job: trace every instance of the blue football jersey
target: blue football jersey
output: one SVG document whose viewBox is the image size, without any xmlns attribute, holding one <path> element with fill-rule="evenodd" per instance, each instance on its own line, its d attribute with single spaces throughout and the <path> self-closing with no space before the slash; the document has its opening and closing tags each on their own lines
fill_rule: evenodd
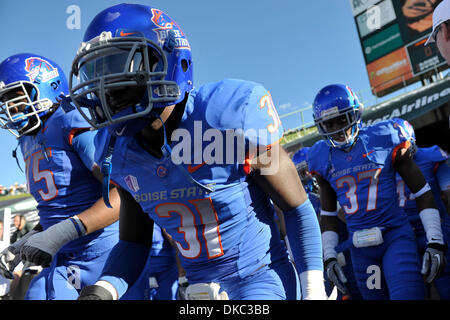
<svg viewBox="0 0 450 320">
<path fill-rule="evenodd" d="M 154 224 L 152 241 L 152 245 L 150 253 L 151 256 L 169 256 L 173 257 L 175 253 L 172 246 L 171 245 L 168 240 L 166 240 L 160 227 L 156 224 Z"/>
<path fill-rule="evenodd" d="M 310 171 L 315 172 L 328 181 L 336 193 L 339 204 L 343 208 L 348 228 L 350 232 L 373 227 L 392 227 L 399 226 L 405 223 L 406 219 L 405 213 L 398 205 L 396 190 L 396 174 L 394 170 L 394 161 L 396 153 L 401 147 L 406 146 L 409 142 L 394 126 L 394 122 L 388 120 L 361 129 L 356 142 L 352 149 L 348 152 L 329 146 L 324 140 L 318 141 L 308 152 L 308 163 Z"/>
<path fill-rule="evenodd" d="M 442 216 L 446 215 L 446 209 L 441 199 L 440 192 L 441 190 L 436 175 L 436 171 L 440 165 L 445 165 L 445 161 L 448 159 L 448 155 L 441 149 L 437 146 L 433 146 L 428 148 L 417 148 L 417 151 L 414 156 L 414 160 L 420 169 L 431 189 L 441 215 Z M 403 207 L 408 216 L 411 224 L 415 229 L 423 229 L 423 227 L 419 215 L 417 211 L 416 202 L 409 189 L 401 178 L 397 173 L 397 190 L 400 207 Z"/>
<path fill-rule="evenodd" d="M 90 126 L 76 110 L 66 113 L 59 107 L 45 122 L 43 127 L 36 135 L 28 136 L 22 136 L 19 141 L 25 164 L 28 189 L 38 203 L 37 208 L 39 212 L 40 223 L 45 230 L 52 225 L 80 213 L 90 207 L 101 198 L 101 184 L 93 175 L 91 169 L 86 167 L 78 154 L 72 146 L 72 141 L 75 135 L 81 130 L 86 131 Z M 118 231 L 118 225 L 114 224 L 104 229 L 99 230 L 88 235 L 71 241 L 62 248 L 60 252 L 68 252 L 87 244 L 91 241 Z M 93 143 L 95 133 L 91 132 L 91 138 Z"/>
<path fill-rule="evenodd" d="M 237 145 L 230 145 L 231 138 L 227 138 L 227 134 L 233 134 L 244 139 L 245 145 L 267 148 L 281 139 L 283 131 L 269 92 L 258 84 L 239 80 L 225 80 L 215 83 L 207 84 L 191 91 L 179 126 L 172 137 L 172 157 L 155 158 L 143 149 L 135 137 L 117 137 L 112 157 L 112 169 L 111 180 L 130 193 L 150 218 L 167 231 L 175 241 L 180 254 L 181 262 L 191 281 L 216 281 L 231 276 L 246 276 L 261 267 L 282 258 L 287 259 L 287 253 L 280 240 L 279 232 L 274 220 L 273 208 L 267 195 L 247 177 L 249 167 L 246 161 L 250 154 L 240 161 L 236 154 L 242 151 Z M 107 146 L 110 138 L 106 130 L 102 129 L 94 142 L 99 146 Z M 214 191 L 209 192 L 195 184 L 181 172 L 179 166 L 183 166 L 193 179 Z M 104 153 L 96 155 L 96 162 L 101 163 Z M 185 160 L 177 164 L 175 158 Z"/>
</svg>

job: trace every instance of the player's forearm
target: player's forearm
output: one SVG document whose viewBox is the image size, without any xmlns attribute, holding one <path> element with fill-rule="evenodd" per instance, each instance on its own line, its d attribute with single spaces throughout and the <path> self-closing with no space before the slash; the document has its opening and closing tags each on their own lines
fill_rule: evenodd
<svg viewBox="0 0 450 320">
<path fill-rule="evenodd" d="M 315 211 L 309 199 L 294 209 L 283 213 L 285 219 L 287 236 L 289 240 L 291 251 L 294 258 L 295 264 L 300 277 L 303 299 L 322 299 L 326 298 L 323 279 L 323 267 L 322 246 L 320 228 Z"/>
<path fill-rule="evenodd" d="M 117 221 L 119 217 L 120 202 L 120 198 L 116 188 L 112 188 L 109 193 L 110 201 L 112 208 L 107 208 L 103 200 L 104 199 L 100 199 L 89 208 L 77 215 L 82 222 L 86 229 L 86 234 L 88 234 L 104 228 Z"/>
</svg>

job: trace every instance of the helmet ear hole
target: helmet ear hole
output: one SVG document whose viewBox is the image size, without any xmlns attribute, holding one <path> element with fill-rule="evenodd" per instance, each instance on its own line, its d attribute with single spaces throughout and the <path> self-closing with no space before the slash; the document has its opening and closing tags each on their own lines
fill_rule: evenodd
<svg viewBox="0 0 450 320">
<path fill-rule="evenodd" d="M 157 71 L 157 67 L 159 62 L 160 62 L 160 57 L 159 59 L 157 52 L 156 54 L 155 50 L 148 50 L 149 52 L 149 61 L 151 72 L 153 72 Z"/>
<path fill-rule="evenodd" d="M 33 102 L 37 100 L 37 91 L 33 86 L 26 83 L 24 83 L 24 87 L 27 92 L 26 92 L 32 103 Z"/>
<path fill-rule="evenodd" d="M 186 72 L 188 70 L 191 63 L 191 61 L 190 60 L 182 59 L 181 61 L 181 65 L 184 72 Z"/>
</svg>

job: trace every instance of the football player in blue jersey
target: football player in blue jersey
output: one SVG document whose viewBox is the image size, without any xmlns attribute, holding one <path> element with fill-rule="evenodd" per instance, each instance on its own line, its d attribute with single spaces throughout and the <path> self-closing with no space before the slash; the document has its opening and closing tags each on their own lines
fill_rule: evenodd
<svg viewBox="0 0 450 320">
<path fill-rule="evenodd" d="M 11 270 L 22 259 L 44 267 L 43 271 L 32 280 L 25 299 L 76 299 L 82 287 L 94 283 L 98 277 L 109 253 L 118 240 L 119 195 L 115 188 L 111 188 L 110 195 L 113 208 L 107 208 L 102 199 L 102 189 L 100 169 L 94 163 L 94 139 L 95 133 L 74 107 L 72 112 L 65 113 L 61 105 L 60 95 L 68 95 L 68 84 L 62 69 L 50 59 L 34 54 L 25 53 L 11 56 L 0 63 L 0 117 L 1 127 L 13 133 L 18 139 L 26 166 L 25 171 L 29 190 L 37 202 L 40 220 L 39 226 L 1 253 L 1 265 L 4 270 Z"/>
<path fill-rule="evenodd" d="M 450 169 L 447 164 L 448 154 L 438 146 L 434 146 L 426 148 L 420 148 L 416 146 L 416 142 L 414 130 L 410 123 L 403 119 L 395 118 L 393 119 L 398 126 L 404 136 L 408 138 L 411 143 L 413 156 L 414 160 L 420 169 L 430 187 L 438 207 L 442 222 L 441 226 L 447 244 L 450 238 L 450 217 L 444 204 L 441 199 L 441 190 L 446 190 L 450 184 Z M 403 208 L 414 231 L 419 252 L 420 255 L 424 255 L 427 247 L 427 237 L 417 209 L 414 197 L 399 175 L 397 175 L 397 191 L 399 198 L 399 206 Z M 445 270 L 441 276 L 435 275 L 434 282 L 441 299 L 450 300 L 450 264 L 447 263 Z M 450 250 L 448 248 L 444 258 L 447 262 L 450 258 Z M 433 282 L 432 274 L 425 280 L 429 283 Z M 426 269 L 427 260 L 432 257 L 428 257 L 424 262 L 423 268 Z"/>
<path fill-rule="evenodd" d="M 339 219 L 338 223 L 339 225 L 339 242 L 336 248 L 337 255 L 337 259 L 343 268 L 346 280 L 345 285 L 338 287 L 337 300 L 346 300 L 350 299 L 355 300 L 360 300 L 361 298 L 354 276 L 351 261 L 350 253 L 348 249 L 348 234 L 343 216 L 338 215 Z M 313 205 L 320 222 L 320 193 L 317 181 L 310 173 L 308 163 L 308 155 L 309 147 L 304 147 L 296 152 L 293 156 L 292 159 L 297 169 L 297 171 L 308 196 Z M 325 286 L 327 294 L 330 298 L 335 283 L 328 279 L 328 275 L 324 271 L 324 277 L 327 281 Z"/>
<path fill-rule="evenodd" d="M 94 128 L 100 129 L 95 141 L 97 146 L 104 146 L 104 151 L 96 155 L 97 163 L 102 163 L 103 173 L 118 185 L 122 205 L 120 213 L 120 241 L 114 248 L 96 285 L 83 288 L 79 299 L 117 299 L 123 295 L 143 268 L 149 251 L 153 221 L 165 229 L 175 242 L 180 254 L 180 259 L 190 281 L 186 291 L 186 299 L 296 299 L 297 285 L 295 270 L 290 262 L 276 226 L 270 198 L 283 210 L 290 242 L 298 271 L 304 299 L 325 299 L 320 230 L 314 210 L 305 193 L 291 160 L 277 143 L 282 135 L 281 124 L 269 92 L 257 83 L 230 79 L 193 88 L 193 64 L 189 42 L 177 23 L 161 10 L 148 6 L 133 4 L 120 4 L 103 10 L 90 22 L 72 66 L 70 95 L 77 107 Z"/>
<path fill-rule="evenodd" d="M 325 139 L 316 143 L 308 153 L 310 170 L 315 173 L 320 187 L 322 236 L 324 249 L 325 269 L 337 283 L 344 280 L 342 269 L 336 260 L 336 247 L 338 243 L 337 200 L 345 213 L 345 218 L 352 243 L 350 250 L 353 267 L 358 286 L 363 299 L 425 299 L 425 287 L 421 275 L 420 260 L 412 229 L 403 210 L 398 206 L 396 191 L 396 173 L 398 172 L 414 195 L 427 238 L 427 246 L 424 257 L 427 266 L 423 271 L 427 278 L 431 278 L 442 271 L 445 266 L 443 255 L 446 250 L 446 246 L 440 224 L 439 213 L 429 186 L 411 156 L 410 142 L 401 133 L 392 120 L 384 121 L 362 129 L 361 122 L 362 105 L 349 87 L 341 84 L 334 84 L 323 87 L 316 95 L 313 106 L 313 115 L 316 126 Z"/>
</svg>

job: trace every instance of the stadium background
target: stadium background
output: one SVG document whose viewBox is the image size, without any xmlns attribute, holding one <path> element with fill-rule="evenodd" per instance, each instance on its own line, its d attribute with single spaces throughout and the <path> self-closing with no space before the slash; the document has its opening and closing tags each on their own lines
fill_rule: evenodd
<svg viewBox="0 0 450 320">
<path fill-rule="evenodd" d="M 439 4 L 441 0 L 428 1 L 414 0 L 350 0 L 352 12 L 370 84 L 371 100 L 363 99 L 366 95 L 356 91 L 365 106 L 363 114 L 363 123 L 368 125 L 395 117 L 400 117 L 410 121 L 414 128 L 419 148 L 437 145 L 450 153 L 450 132 L 449 127 L 450 117 L 450 81 L 447 64 L 438 51 L 435 43 L 424 46 L 432 27 L 432 9 Z M 311 119 L 284 135 L 284 148 L 293 153 L 304 146 L 312 146 L 320 137 Z M 282 119 L 300 113 L 303 120 L 305 113 L 311 113 L 311 106 L 287 115 L 281 115 Z M 378 102 L 378 98 L 389 96 L 386 100 Z"/>
</svg>

